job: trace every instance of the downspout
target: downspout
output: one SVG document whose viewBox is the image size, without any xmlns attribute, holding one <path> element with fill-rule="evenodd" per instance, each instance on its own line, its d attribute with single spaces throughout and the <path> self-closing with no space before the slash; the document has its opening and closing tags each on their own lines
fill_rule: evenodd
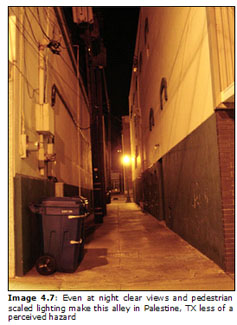
<svg viewBox="0 0 237 325">
<path fill-rule="evenodd" d="M 109 191 L 111 188 L 111 112 L 109 100 L 108 93 L 107 84 L 106 82 L 105 71 L 103 67 L 103 78 L 105 90 L 105 94 L 107 107 L 108 113 L 108 171 L 109 169 L 108 176 L 108 185 Z"/>
<path fill-rule="evenodd" d="M 44 86 L 45 78 L 45 50 L 47 43 L 47 42 L 44 38 L 41 43 L 39 45 L 39 68 L 38 77 L 39 91 L 38 104 L 42 107 L 45 101 L 45 90 Z M 44 176 L 45 172 L 45 158 L 44 139 L 44 135 L 40 133 L 39 138 L 39 144 L 38 161 L 38 165 L 41 177 L 42 176 Z"/>
<path fill-rule="evenodd" d="M 16 117 L 16 113 L 15 104 L 17 100 L 15 88 L 16 76 L 15 61 L 16 63 L 16 39 L 17 35 L 16 30 L 16 16 L 11 16 L 10 14 L 9 19 L 9 141 L 9 159 L 9 185 L 8 200 L 9 204 L 8 215 L 9 242 L 9 248 L 8 246 L 9 256 L 9 278 L 14 278 L 16 274 L 16 256 L 15 233 L 15 214 L 14 205 L 15 201 L 14 184 L 16 156 L 15 150 L 16 146 L 16 141 L 14 135 L 15 126 L 18 122 Z M 21 114 L 20 119 L 21 121 Z"/>
<path fill-rule="evenodd" d="M 21 159 L 26 157 L 25 146 L 25 142 L 24 140 L 28 137 L 26 136 L 25 123 L 24 105 L 23 86 L 23 80 L 22 76 L 19 80 L 19 94 L 18 96 L 20 117 L 19 120 L 20 126 L 19 124 L 20 136 L 20 143 L 19 147 L 20 155 Z M 19 41 L 19 53 L 24 53 L 23 55 L 25 55 L 24 30 L 20 30 Z M 24 12 L 22 8 L 19 8 L 19 20 L 20 26 L 23 26 L 22 29 L 24 26 Z M 20 71 L 24 71 L 24 60 L 19 60 L 19 63 Z"/>
<path fill-rule="evenodd" d="M 77 105 L 77 119 L 78 125 L 77 129 L 78 147 L 78 159 L 79 177 L 79 196 L 81 196 L 81 190 L 82 186 L 81 181 L 81 161 L 82 157 L 81 156 L 81 152 L 80 129 L 79 124 L 80 126 L 80 106 L 79 93 L 80 89 L 79 78 L 79 45 L 76 46 L 77 50 L 77 60 L 76 64 L 77 68 Z"/>
</svg>

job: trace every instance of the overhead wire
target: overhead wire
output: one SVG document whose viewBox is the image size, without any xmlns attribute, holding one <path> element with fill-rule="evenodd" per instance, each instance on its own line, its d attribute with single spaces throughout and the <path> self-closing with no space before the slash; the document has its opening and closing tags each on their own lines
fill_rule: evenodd
<svg viewBox="0 0 237 325">
<path fill-rule="evenodd" d="M 42 26 L 41 23 L 39 9 L 37 6 L 36 10 L 37 10 L 38 19 L 38 23 L 42 32 L 46 38 L 50 41 L 51 41 L 50 37 L 47 35 Z M 31 12 L 32 14 L 35 18 L 37 20 L 33 13 L 34 12 Z"/>
<path fill-rule="evenodd" d="M 27 20 L 31 30 L 32 35 L 36 43 L 38 43 L 35 36 L 30 22 L 27 14 L 25 8 L 24 9 L 25 16 Z M 33 99 L 35 94 L 35 90 L 33 87 L 33 92 L 31 96 L 29 88 L 29 84 L 28 82 L 26 83 L 27 87 L 27 91 L 30 98 Z M 26 55 L 24 55 L 24 66 L 26 74 L 27 77 L 27 68 L 26 59 Z M 25 37 L 24 40 L 24 53 L 26 53 L 25 42 Z M 25 26 L 23 26 L 25 32 Z M 28 76 L 27 79 L 28 81 Z"/>
<path fill-rule="evenodd" d="M 35 19 L 38 23 L 41 30 L 45 37 L 50 41 L 52 41 L 52 37 L 51 39 L 44 30 L 42 26 L 41 21 L 39 10 L 38 6 L 36 9 L 37 11 L 38 20 L 37 18 L 34 14 L 33 11 L 32 11 L 29 9 L 31 13 Z M 67 49 L 67 47 L 63 47 L 60 42 L 61 41 L 55 41 L 57 42 L 61 45 L 59 46 L 63 48 L 63 49 Z M 55 26 L 60 30 L 57 25 L 54 22 L 52 23 L 55 28 Z M 47 14 L 46 14 L 49 19 L 49 17 L 48 12 Z M 50 18 L 51 22 L 53 21 Z M 47 10 L 46 11 L 47 13 Z"/>
<path fill-rule="evenodd" d="M 28 79 L 28 76 L 23 73 L 16 63 L 15 61 L 13 64 L 12 62 L 12 66 L 15 66 L 20 74 L 21 74 L 26 83 L 27 87 L 27 91 L 30 98 L 33 99 L 34 97 L 35 92 L 36 92 L 39 90 L 33 87 Z M 24 26 L 22 25 L 24 31 L 23 33 L 19 26 L 15 23 L 14 23 L 19 32 L 22 34 L 24 41 L 24 51 L 25 49 L 25 40 L 29 43 L 32 48 L 36 51 L 34 47 L 34 43 L 32 46 L 32 44 L 27 38 L 25 35 L 27 33 L 30 38 L 32 39 L 30 35 L 26 30 Z M 29 87 L 31 87 L 33 91 L 32 96 L 30 93 Z M 26 71 L 26 66 L 25 55 L 24 57 L 24 65 Z M 37 42 L 36 39 L 34 39 L 32 40 Z M 16 13 L 12 10 L 12 11 L 14 14 Z"/>
<path fill-rule="evenodd" d="M 38 92 L 38 89 L 36 89 L 32 86 L 27 78 L 28 77 L 24 75 L 24 74 L 15 62 L 12 63 L 11 61 L 11 66 L 17 67 L 16 68 L 20 74 L 21 74 L 25 81 L 28 85 L 29 86 L 32 88 L 33 92 L 34 94 L 34 92 Z"/>
<path fill-rule="evenodd" d="M 44 7 L 43 8 L 43 9 L 45 13 L 45 14 L 47 17 L 49 22 L 51 22 L 51 26 L 53 27 L 53 39 L 54 37 L 54 28 L 58 29 L 60 36 L 59 40 L 57 41 L 59 42 L 62 49 L 67 49 L 67 47 L 62 45 L 61 42 L 62 36 L 61 31 L 58 25 L 53 20 L 50 16 L 47 9 Z M 47 8 L 51 8 L 52 7 L 47 7 Z"/>
<path fill-rule="evenodd" d="M 26 42 L 28 42 L 29 45 L 38 57 L 38 49 L 39 41 L 37 41 L 35 34 L 34 34 L 32 26 L 29 18 L 25 9 L 25 15 L 32 35 L 28 32 L 23 24 L 19 21 L 16 22 L 18 23 L 14 23 L 19 32 L 23 37 Z M 33 100 L 34 94 L 39 89 L 35 89 L 30 83 L 27 77 L 16 64 L 17 63 L 12 63 L 12 65 L 16 67 L 19 72 L 23 77 L 26 83 L 29 97 Z M 63 79 L 63 83 L 67 85 L 67 86 L 74 94 L 78 96 L 78 92 L 70 86 L 70 84 L 66 82 L 64 76 L 61 75 L 53 65 L 49 62 L 48 64 L 50 67 L 53 73 L 57 74 L 62 81 Z M 35 19 L 38 23 L 42 32 L 47 38 L 49 40 L 51 39 L 50 38 L 44 31 L 41 25 L 40 19 L 40 15 L 39 17 L 39 21 L 30 9 L 28 8 Z M 74 76 L 74 72 L 69 65 L 61 55 L 60 56 L 65 65 L 68 69 Z M 81 130 L 89 130 L 90 126 L 86 127 L 82 127 L 78 125 L 73 116 L 73 121 L 76 126 L 77 127 Z M 32 95 L 31 95 L 29 90 L 29 86 L 31 87 L 33 91 Z M 12 13 L 17 17 L 17 16 L 13 9 L 11 8 L 10 8 Z M 24 64 L 26 70 L 26 66 L 25 55 L 24 57 Z M 24 48 L 25 46 L 25 41 L 24 43 Z M 38 7 L 37 9 L 37 13 L 38 11 Z M 56 23 L 55 26 L 57 26 Z M 36 47 L 37 44 L 37 49 Z"/>
<path fill-rule="evenodd" d="M 38 42 L 34 34 L 32 26 L 29 19 L 28 15 L 26 11 L 26 8 L 24 8 L 24 13 L 29 25 L 33 38 L 36 44 L 38 44 Z M 25 27 L 23 25 L 23 27 L 25 31 Z"/>
<path fill-rule="evenodd" d="M 23 25 L 19 20 L 19 18 L 17 22 L 20 24 L 18 25 L 17 23 L 13 22 L 18 30 L 23 36 L 25 38 L 26 38 L 25 33 L 29 36 L 29 38 L 33 41 L 31 45 L 33 44 L 33 47 L 34 45 L 33 43 L 35 42 L 38 46 L 38 42 L 35 38 L 34 40 L 34 37 L 32 38 L 28 31 L 27 31 Z M 13 9 L 11 8 L 12 13 L 17 17 L 17 16 Z M 20 27 L 24 30 L 24 34 L 20 28 Z M 30 43 L 29 40 L 28 42 Z"/>
<path fill-rule="evenodd" d="M 20 25 L 15 24 L 18 31 L 22 34 L 24 38 L 32 48 L 36 55 L 38 56 L 38 46 L 37 49 L 35 48 L 34 43 L 31 43 L 27 38 L 25 34 L 25 32 L 27 33 L 30 39 L 34 41 L 31 37 L 29 33 L 24 30 L 24 34 L 22 31 L 19 26 Z M 55 73 L 59 76 L 61 80 L 63 80 L 66 85 L 67 85 L 70 90 L 76 94 L 78 93 L 71 87 L 69 83 L 66 82 L 64 76 L 61 75 L 54 66 L 50 63 L 49 64 L 49 65 Z M 73 75 L 74 75 L 74 72 L 62 57 L 61 58 L 66 66 Z M 40 43 L 38 42 L 37 42 L 38 44 Z M 24 28 L 23 25 L 22 27 Z"/>
<path fill-rule="evenodd" d="M 55 54 L 59 54 L 59 55 L 64 63 L 73 74 L 75 74 L 75 71 L 71 69 L 71 68 L 60 54 L 60 51 L 57 50 L 55 51 L 59 51 Z M 81 74 L 80 76 L 79 74 L 78 81 L 81 84 L 83 96 L 85 97 L 84 82 L 82 82 Z M 51 40 L 51 43 L 56 42 L 58 43 L 58 47 L 59 47 L 63 49 L 71 49 L 71 47 L 65 46 L 65 47 L 59 42 L 61 41 L 55 41 Z M 40 25 L 43 32 L 42 24 L 41 26 L 39 11 L 37 7 L 38 16 L 39 20 L 38 22 Z M 53 25 L 58 27 L 61 32 L 61 30 L 53 21 Z M 54 54 L 54 50 L 53 50 L 50 45 L 49 47 Z M 46 10 L 48 18 L 49 16 Z M 35 18 L 37 19 L 36 16 Z M 48 37 L 47 34 L 46 36 Z"/>
<path fill-rule="evenodd" d="M 17 62 L 11 62 L 11 66 L 12 66 L 16 67 L 18 71 L 22 76 L 25 81 L 27 87 L 27 91 L 30 98 L 33 99 L 34 97 L 35 92 L 36 92 L 39 90 L 33 87 L 28 79 L 27 72 L 26 75 L 23 73 L 16 63 Z M 31 39 L 32 39 L 30 35 L 26 30 L 24 26 L 22 24 L 22 27 L 24 31 L 24 34 L 22 31 L 19 26 L 15 23 L 14 23 L 19 32 L 21 33 L 24 39 L 25 40 L 27 40 L 25 36 L 25 31 Z M 33 91 L 32 95 L 31 96 L 29 87 L 31 87 Z M 25 55 L 24 57 L 24 62 L 25 70 L 26 68 Z M 16 16 L 15 12 L 14 12 L 11 7 L 11 10 L 14 14 Z M 37 42 L 36 39 L 34 39 L 32 40 Z M 25 42 L 24 43 L 24 51 L 25 49 Z M 33 36 L 34 38 L 34 33 Z M 30 43 L 29 40 L 28 42 Z M 30 45 L 32 46 L 31 43 Z"/>
<path fill-rule="evenodd" d="M 41 29 L 41 30 L 45 36 L 46 36 L 48 40 L 52 41 L 52 40 L 44 31 L 42 27 L 40 19 L 39 12 L 38 8 L 37 7 L 37 11 L 39 19 L 40 20 L 38 20 L 30 9 L 29 9 L 31 13 L 34 17 L 38 23 Z M 61 55 L 59 55 L 61 59 L 67 67 L 72 74 L 75 74 L 74 71 Z M 60 43 L 60 45 L 63 49 L 67 49 L 67 47 L 63 47 Z M 59 29 L 57 25 L 54 23 L 53 23 L 55 27 L 56 25 L 58 29 Z M 48 17 L 50 16 L 47 13 Z M 72 88 L 71 89 L 72 91 Z"/>
</svg>

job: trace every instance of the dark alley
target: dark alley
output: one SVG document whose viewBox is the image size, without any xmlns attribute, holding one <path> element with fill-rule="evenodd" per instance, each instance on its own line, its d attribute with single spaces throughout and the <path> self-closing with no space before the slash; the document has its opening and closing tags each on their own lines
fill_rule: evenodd
<svg viewBox="0 0 237 325">
<path fill-rule="evenodd" d="M 6 277 L 2 275 L 8 298 L 8 322 L 32 320 L 78 320 L 82 323 L 113 324 L 170 323 L 170 316 L 175 324 L 190 324 L 213 322 L 214 311 L 220 325 L 236 314 L 236 238 L 235 205 L 235 5 L 174 6 L 165 4 L 156 6 L 103 5 L 83 6 L 9 6 L 1 12 L 7 13 L 7 55 L 8 96 L 7 103 L 8 115 L 5 122 L 7 141 L 6 199 L 7 211 L 2 218 L 5 223 L 1 230 L 8 235 L 2 249 L 7 257 Z"/>
</svg>

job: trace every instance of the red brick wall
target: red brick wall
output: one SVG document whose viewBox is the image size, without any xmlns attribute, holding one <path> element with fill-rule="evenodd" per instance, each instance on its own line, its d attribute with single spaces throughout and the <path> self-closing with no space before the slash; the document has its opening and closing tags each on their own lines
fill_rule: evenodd
<svg viewBox="0 0 237 325">
<path fill-rule="evenodd" d="M 216 110 L 217 131 L 217 135 L 219 151 L 220 170 L 221 182 L 222 204 L 223 221 L 224 233 L 225 255 L 225 270 L 228 272 L 234 272 L 234 261 L 235 257 L 234 250 L 234 242 L 235 244 L 234 235 L 234 175 L 234 109 L 228 109 L 224 110 Z"/>
</svg>

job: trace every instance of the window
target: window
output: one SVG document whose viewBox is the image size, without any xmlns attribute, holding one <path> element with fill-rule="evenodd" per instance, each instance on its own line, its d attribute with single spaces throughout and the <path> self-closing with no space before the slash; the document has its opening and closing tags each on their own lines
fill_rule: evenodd
<svg viewBox="0 0 237 325">
<path fill-rule="evenodd" d="M 136 144 L 135 158 L 135 168 L 137 168 L 137 159 L 139 154 L 138 150 L 138 146 Z"/>
<path fill-rule="evenodd" d="M 154 122 L 154 113 L 153 108 L 150 109 L 149 118 L 149 130 L 152 131 L 152 127 L 155 125 Z"/>
<path fill-rule="evenodd" d="M 137 138 L 137 117 L 135 114 L 134 119 L 134 132 L 135 130 L 134 134 L 135 132 L 135 138 Z"/>
<path fill-rule="evenodd" d="M 165 101 L 169 100 L 168 99 L 167 90 L 167 82 L 166 78 L 162 78 L 160 88 L 160 109 L 163 110 L 163 96 Z M 164 96 L 163 94 L 164 92 Z"/>
<path fill-rule="evenodd" d="M 147 44 L 147 39 L 149 30 L 148 17 L 146 17 L 145 21 L 144 32 L 144 36 L 145 44 Z"/>
<path fill-rule="evenodd" d="M 139 70 L 141 73 L 142 69 L 142 52 L 140 52 L 139 59 Z"/>
</svg>

